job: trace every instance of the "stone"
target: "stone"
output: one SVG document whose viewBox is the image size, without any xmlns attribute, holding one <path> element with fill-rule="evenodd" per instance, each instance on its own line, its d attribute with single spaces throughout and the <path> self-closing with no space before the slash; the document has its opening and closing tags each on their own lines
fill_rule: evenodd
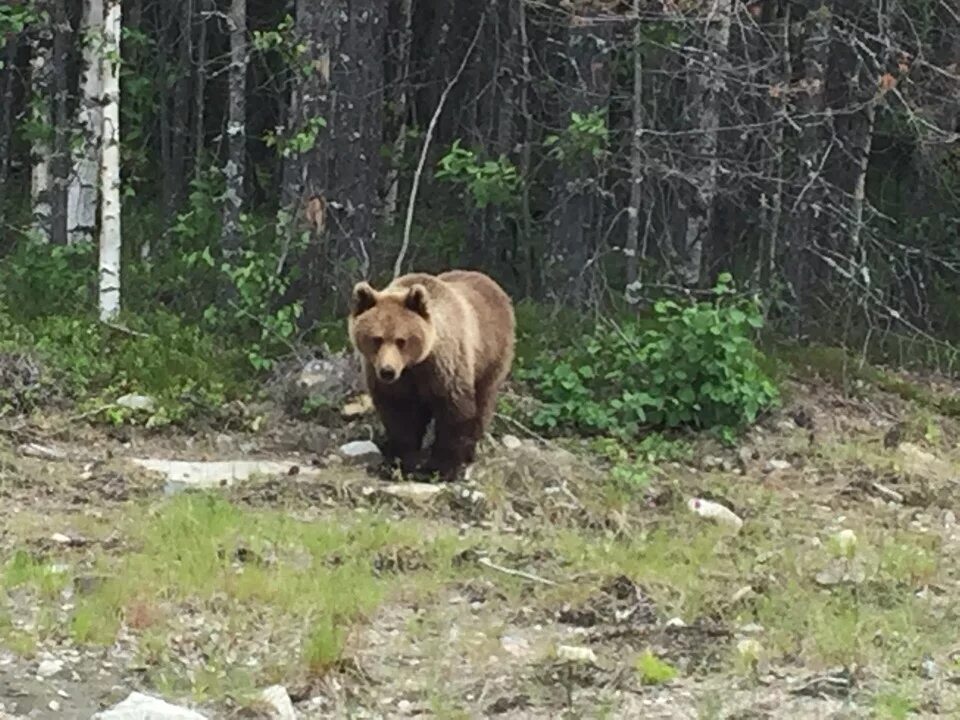
<svg viewBox="0 0 960 720">
<path fill-rule="evenodd" d="M 128 409 L 149 412 L 153 412 L 156 408 L 156 403 L 154 399 L 146 395 L 132 394 L 126 394 L 116 399 L 114 404 Z"/>
<path fill-rule="evenodd" d="M 346 461 L 360 464 L 379 460 L 382 456 L 380 451 L 376 444 L 368 440 L 363 440 L 359 441 L 352 441 L 342 445 L 339 449 L 340 456 Z"/>
<path fill-rule="evenodd" d="M 302 466 L 302 461 L 294 460 L 283 462 L 278 461 L 256 460 L 189 461 L 149 458 L 132 458 L 131 462 L 145 469 L 163 474 L 169 482 L 188 487 L 208 488 L 229 485 L 236 481 L 242 481 L 256 475 L 273 476 L 290 474 L 291 468 L 298 467 L 300 475 L 318 474 L 319 469 Z"/>
<path fill-rule="evenodd" d="M 44 679 L 53 677 L 63 670 L 63 665 L 62 661 L 54 659 L 45 659 L 40 662 L 37 669 L 37 676 Z"/>
<path fill-rule="evenodd" d="M 43 460 L 58 461 L 66 459 L 66 453 L 58 449 L 36 443 L 26 443 L 18 446 L 18 452 L 25 457 L 30 457 Z"/>
<path fill-rule="evenodd" d="M 381 486 L 375 488 L 380 492 L 401 499 L 417 501 L 427 501 L 444 491 L 444 486 L 427 483 L 409 482 L 403 483 L 394 483 Z"/>
<path fill-rule="evenodd" d="M 598 659 L 592 648 L 576 646 L 559 645 L 557 648 L 557 656 L 561 661 L 589 664 L 598 664 Z"/>
<path fill-rule="evenodd" d="M 134 691 L 125 700 L 111 708 L 94 715 L 90 720 L 208 720 L 205 716 L 195 711 L 168 703 L 160 699 Z"/>
<path fill-rule="evenodd" d="M 274 720 L 297 720 L 296 713 L 289 695 L 285 687 L 279 685 L 275 685 L 265 689 L 260 695 L 261 701 L 269 707 Z"/>
<path fill-rule="evenodd" d="M 508 450 L 515 450 L 519 449 L 522 445 L 522 441 L 518 438 L 511 434 L 507 434 L 502 437 L 501 440 L 502 445 Z"/>
<path fill-rule="evenodd" d="M 343 405 L 341 409 L 341 415 L 345 418 L 350 418 L 359 417 L 368 414 L 374 410 L 372 399 L 369 394 L 362 394 Z"/>
</svg>

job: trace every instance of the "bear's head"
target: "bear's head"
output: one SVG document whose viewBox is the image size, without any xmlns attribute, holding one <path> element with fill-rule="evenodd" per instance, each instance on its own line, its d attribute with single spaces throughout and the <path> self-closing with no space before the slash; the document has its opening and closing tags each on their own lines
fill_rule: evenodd
<svg viewBox="0 0 960 720">
<path fill-rule="evenodd" d="M 392 289 L 379 292 L 366 282 L 359 282 L 353 289 L 353 305 L 349 321 L 349 332 L 352 343 L 374 370 L 379 381 L 389 383 L 396 381 L 405 369 L 424 361 L 432 352 L 437 334 L 431 319 L 428 292 L 423 285 L 417 284 L 408 288 Z"/>
</svg>

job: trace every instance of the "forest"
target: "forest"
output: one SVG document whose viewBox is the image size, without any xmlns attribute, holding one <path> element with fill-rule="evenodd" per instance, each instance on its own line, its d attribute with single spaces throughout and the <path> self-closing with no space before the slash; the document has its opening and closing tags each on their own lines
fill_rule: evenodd
<svg viewBox="0 0 960 720">
<path fill-rule="evenodd" d="M 133 717 L 141 701 L 165 717 L 399 717 L 934 717 L 958 711 L 956 478 L 960 476 L 960 304 L 960 2 L 944 0 L 0 0 L 0 508 L 13 520 L 0 528 L 0 717 Z M 402 273 L 483 270 L 512 296 L 517 318 L 517 360 L 479 459 L 464 482 L 444 484 L 377 475 L 379 428 L 345 336 L 352 287 L 363 279 L 380 288 Z"/>
</svg>

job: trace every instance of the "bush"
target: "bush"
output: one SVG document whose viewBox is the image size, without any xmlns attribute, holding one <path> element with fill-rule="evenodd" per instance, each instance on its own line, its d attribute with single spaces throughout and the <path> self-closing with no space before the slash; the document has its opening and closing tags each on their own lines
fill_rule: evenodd
<svg viewBox="0 0 960 720">
<path fill-rule="evenodd" d="M 634 435 L 643 427 L 672 428 L 682 426 L 721 430 L 725 435 L 755 420 L 759 412 L 778 401 L 778 390 L 760 366 L 761 357 L 751 335 L 763 325 L 758 300 L 738 298 L 729 286 L 730 276 L 722 275 L 710 301 L 682 303 L 664 299 L 655 304 L 652 320 L 600 327 L 569 347 L 540 354 L 530 366 L 519 370 L 518 375 L 531 384 L 541 403 L 532 420 L 539 428 L 564 428 L 591 433 Z"/>
<path fill-rule="evenodd" d="M 16 351 L 28 349 L 39 357 L 49 369 L 59 391 L 88 408 L 103 407 L 107 418 L 115 422 L 142 420 L 151 425 L 160 425 L 215 411 L 230 399 L 242 396 L 248 389 L 244 383 L 245 359 L 240 351 L 226 348 L 212 335 L 171 315 L 158 312 L 137 321 L 135 332 L 124 332 L 102 325 L 92 318 L 73 316 L 54 316 L 23 323 L 11 322 L 0 313 L 0 350 Z M 156 410 L 147 417 L 142 412 L 109 406 L 122 394 L 135 393 L 151 396 L 156 402 Z"/>
</svg>

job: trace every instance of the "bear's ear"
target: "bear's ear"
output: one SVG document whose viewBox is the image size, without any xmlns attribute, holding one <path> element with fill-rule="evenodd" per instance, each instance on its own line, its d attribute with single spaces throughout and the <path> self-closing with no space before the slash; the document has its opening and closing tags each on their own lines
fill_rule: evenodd
<svg viewBox="0 0 960 720">
<path fill-rule="evenodd" d="M 354 287 L 352 295 L 353 299 L 353 315 L 356 316 L 375 306 L 377 302 L 377 292 L 369 283 L 362 281 L 357 283 Z"/>
<path fill-rule="evenodd" d="M 425 318 L 429 316 L 428 303 L 428 296 L 426 288 L 420 284 L 414 284 L 409 290 L 405 302 L 405 306 L 410 310 L 420 315 Z"/>
</svg>

